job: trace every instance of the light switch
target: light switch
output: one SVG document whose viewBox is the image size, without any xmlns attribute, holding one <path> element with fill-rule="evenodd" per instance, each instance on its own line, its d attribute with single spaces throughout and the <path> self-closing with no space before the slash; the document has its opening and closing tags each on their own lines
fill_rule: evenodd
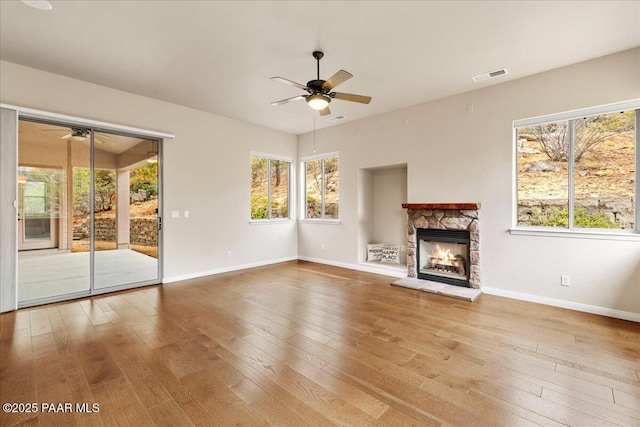
<svg viewBox="0 0 640 427">
<path fill-rule="evenodd" d="M 180 216 L 180 212 L 178 211 L 171 211 L 171 218 L 179 218 Z"/>
<path fill-rule="evenodd" d="M 184 216 L 185 218 L 189 218 L 189 211 L 184 211 Z"/>
</svg>

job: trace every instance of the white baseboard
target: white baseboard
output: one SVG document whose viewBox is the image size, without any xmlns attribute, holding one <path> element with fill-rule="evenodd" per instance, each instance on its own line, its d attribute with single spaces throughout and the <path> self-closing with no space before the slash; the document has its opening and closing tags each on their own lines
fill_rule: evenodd
<svg viewBox="0 0 640 427">
<path fill-rule="evenodd" d="M 640 322 L 640 313 L 629 312 L 607 308 L 585 304 L 561 300 L 517 292 L 494 288 L 482 287 L 482 291 L 486 294 L 500 296 L 520 300 L 558 307 L 610 317 L 629 321 Z"/>
<path fill-rule="evenodd" d="M 296 260 L 300 260 L 322 264 L 398 278 L 406 278 L 408 273 L 397 268 L 367 264 L 353 264 L 302 256 L 292 256 L 283 258 L 221 268 L 183 275 L 163 278 L 163 283 L 169 283 L 223 273 Z M 539 296 L 483 286 L 481 291 L 486 294 L 499 296 L 579 311 L 640 323 L 640 313 L 629 312 L 596 306 Z"/>
<path fill-rule="evenodd" d="M 162 283 L 169 283 L 186 280 L 223 273 L 251 268 L 297 260 L 298 256 L 293 256 L 291 257 L 286 257 L 277 259 L 269 260 L 246 264 L 238 265 L 193 273 L 183 275 L 167 277 L 163 278 Z"/>
<path fill-rule="evenodd" d="M 378 274 L 398 278 L 406 278 L 407 276 L 406 265 L 404 270 L 400 270 L 399 268 L 387 267 L 383 265 L 378 266 L 370 264 L 355 264 L 345 263 L 322 259 L 302 256 L 298 256 L 299 260 L 307 261 L 316 263 L 323 264 L 355 270 Z"/>
</svg>

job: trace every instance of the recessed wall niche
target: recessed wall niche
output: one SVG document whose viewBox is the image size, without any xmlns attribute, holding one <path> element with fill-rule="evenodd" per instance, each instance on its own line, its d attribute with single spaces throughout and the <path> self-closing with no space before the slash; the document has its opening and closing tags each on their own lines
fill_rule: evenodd
<svg viewBox="0 0 640 427">
<path fill-rule="evenodd" d="M 359 221 L 358 258 L 359 263 L 365 263 L 389 269 L 406 271 L 406 242 L 407 224 L 406 211 L 402 208 L 402 204 L 407 202 L 407 164 L 398 164 L 359 169 L 358 208 Z M 376 263 L 367 263 L 367 247 L 368 243 L 385 243 L 400 246 L 400 264 Z"/>
</svg>

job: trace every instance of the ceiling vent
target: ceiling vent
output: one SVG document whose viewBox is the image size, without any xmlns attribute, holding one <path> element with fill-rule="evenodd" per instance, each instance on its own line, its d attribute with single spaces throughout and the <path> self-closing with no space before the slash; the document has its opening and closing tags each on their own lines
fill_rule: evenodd
<svg viewBox="0 0 640 427">
<path fill-rule="evenodd" d="M 342 115 L 338 115 L 328 119 L 329 122 L 333 122 L 342 120 L 346 119 L 346 117 Z"/>
<path fill-rule="evenodd" d="M 506 75 L 509 71 L 505 68 L 504 68 L 490 72 L 474 76 L 472 78 L 474 82 L 478 82 L 486 80 L 497 77 L 502 75 Z"/>
</svg>

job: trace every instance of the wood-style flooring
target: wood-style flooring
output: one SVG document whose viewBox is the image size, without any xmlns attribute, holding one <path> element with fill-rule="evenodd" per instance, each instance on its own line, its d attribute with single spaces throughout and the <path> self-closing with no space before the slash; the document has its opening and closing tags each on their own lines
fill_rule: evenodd
<svg viewBox="0 0 640 427">
<path fill-rule="evenodd" d="M 640 324 L 483 294 L 473 303 L 390 285 L 392 278 L 306 262 L 296 261 L 12 312 L 0 316 L 0 402 L 36 404 L 37 413 L 0 413 L 0 425 L 159 426 L 245 425 L 322 426 L 331 425 L 364 426 L 388 425 L 515 426 L 527 425 L 640 426 Z M 40 412 L 44 404 L 72 403 L 73 412 Z M 75 404 L 99 404 L 99 412 L 77 413 Z"/>
</svg>

